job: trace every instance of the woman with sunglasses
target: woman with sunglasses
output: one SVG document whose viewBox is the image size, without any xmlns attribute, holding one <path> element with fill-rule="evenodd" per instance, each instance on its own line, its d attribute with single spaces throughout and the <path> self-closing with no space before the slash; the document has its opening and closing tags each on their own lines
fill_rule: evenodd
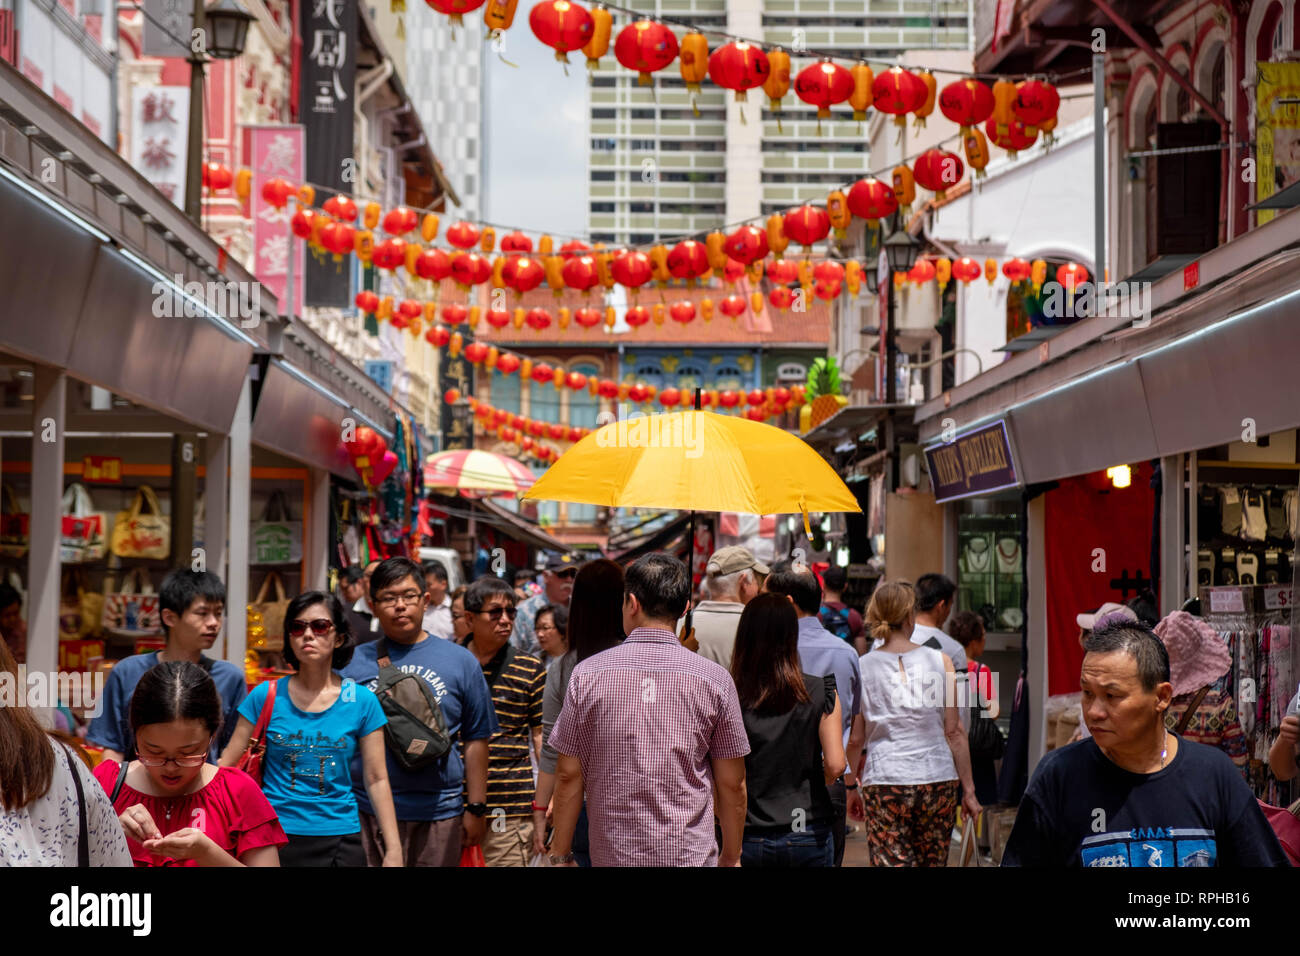
<svg viewBox="0 0 1300 956">
<path fill-rule="evenodd" d="M 278 866 L 277 848 L 287 841 L 274 810 L 253 779 L 241 770 L 207 764 L 211 741 L 221 726 L 222 702 L 214 682 L 202 666 L 188 661 L 165 661 L 142 675 L 129 702 L 128 719 L 138 758 L 123 765 L 108 758 L 95 767 L 95 776 L 111 799 L 125 833 L 132 860 L 136 866 Z"/>
<path fill-rule="evenodd" d="M 344 607 L 335 596 L 311 590 L 292 599 L 286 611 L 284 657 L 297 674 L 257 686 L 239 708 L 239 722 L 220 763 L 232 767 L 244 753 L 274 685 L 275 695 L 267 728 L 262 786 L 288 836 L 288 844 L 280 853 L 281 866 L 366 866 L 350 767 L 353 756 L 360 748 L 366 788 L 385 839 L 384 866 L 402 866 L 402 854 L 385 757 L 383 728 L 388 721 L 373 691 L 336 673 L 351 661 L 353 649 Z"/>
</svg>

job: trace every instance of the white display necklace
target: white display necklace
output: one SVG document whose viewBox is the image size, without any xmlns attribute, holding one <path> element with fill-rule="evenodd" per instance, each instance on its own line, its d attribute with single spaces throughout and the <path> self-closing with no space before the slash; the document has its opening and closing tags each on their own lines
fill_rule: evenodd
<svg viewBox="0 0 1300 956">
<path fill-rule="evenodd" d="M 980 538 L 976 538 L 968 542 L 966 552 L 968 568 L 972 571 L 984 571 L 988 569 L 990 557 L 987 541 Z M 977 550 L 973 547 L 978 542 L 985 546 L 982 550 Z"/>
</svg>

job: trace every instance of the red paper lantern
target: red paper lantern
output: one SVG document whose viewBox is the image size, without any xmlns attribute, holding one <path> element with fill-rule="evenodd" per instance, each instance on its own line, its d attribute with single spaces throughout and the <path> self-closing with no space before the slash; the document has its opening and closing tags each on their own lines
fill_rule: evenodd
<svg viewBox="0 0 1300 956">
<path fill-rule="evenodd" d="M 497 329 L 504 329 L 510 324 L 511 318 L 510 313 L 505 310 L 489 310 L 486 315 L 488 324 Z"/>
<path fill-rule="evenodd" d="M 375 245 L 372 254 L 372 263 L 377 268 L 385 270 L 395 270 L 404 264 L 406 244 L 402 239 L 392 238 Z"/>
<path fill-rule="evenodd" d="M 570 0 L 543 0 L 532 8 L 529 18 L 529 26 L 540 41 L 556 50 L 555 59 L 568 63 L 567 53 L 581 48 L 590 40 L 594 31 L 594 21 L 589 11 Z"/>
<path fill-rule="evenodd" d="M 489 346 L 482 342 L 472 342 L 465 347 L 464 352 L 465 358 L 471 363 L 476 365 L 482 363 L 488 356 Z M 502 412 L 501 414 L 505 415 L 509 413 Z"/>
<path fill-rule="evenodd" d="M 525 436 L 521 438 L 519 443 L 521 448 L 526 451 L 532 450 L 535 444 L 534 439 L 530 437 Z"/>
<path fill-rule="evenodd" d="M 872 85 L 872 105 L 881 112 L 896 116 L 895 122 L 901 124 L 906 113 L 913 112 L 924 105 L 929 94 L 925 83 L 917 76 L 897 66 L 876 75 Z"/>
<path fill-rule="evenodd" d="M 649 310 L 642 306 L 637 305 L 628 308 L 625 315 L 625 322 L 630 326 L 634 328 L 646 325 L 650 321 L 651 317 Z"/>
<path fill-rule="evenodd" d="M 1036 79 L 1028 79 L 1017 85 L 1017 97 L 1012 104 L 1012 109 L 1015 115 L 1025 126 L 1027 135 L 1035 136 L 1039 127 L 1056 116 L 1060 102 L 1060 96 L 1052 84 Z"/>
<path fill-rule="evenodd" d="M 746 225 L 739 228 L 726 238 L 723 248 L 729 258 L 745 266 L 766 257 L 769 251 L 769 244 L 766 231 L 754 225 Z"/>
<path fill-rule="evenodd" d="M 995 104 L 992 92 L 983 82 L 972 78 L 965 78 L 951 83 L 944 87 L 938 98 L 938 106 L 943 115 L 953 122 L 959 124 L 963 136 L 972 128 L 984 123 L 992 114 Z"/>
<path fill-rule="evenodd" d="M 496 368 L 502 375 L 511 375 L 521 367 L 521 360 L 515 355 L 511 353 L 504 353 L 499 356 L 496 364 Z"/>
<path fill-rule="evenodd" d="M 891 185 L 874 178 L 858 180 L 849 190 L 846 201 L 851 213 L 860 218 L 875 220 L 890 216 L 898 209 L 898 202 Z"/>
<path fill-rule="evenodd" d="M 746 91 L 761 86 L 770 74 L 769 60 L 761 48 L 743 41 L 734 41 L 716 49 L 709 57 L 708 70 L 710 80 L 717 86 L 735 91 L 735 101 L 740 102 L 746 101 Z"/>
<path fill-rule="evenodd" d="M 451 258 L 451 277 L 459 284 L 463 286 L 471 286 L 485 282 L 491 277 L 492 267 L 490 261 L 476 253 L 462 252 Z"/>
<path fill-rule="evenodd" d="M 826 260 L 817 264 L 813 269 L 813 275 L 816 280 L 827 283 L 838 282 L 843 280 L 845 273 L 844 267 L 840 263 L 830 260 Z"/>
<path fill-rule="evenodd" d="M 586 292 L 598 285 L 600 281 L 594 258 L 590 256 L 584 255 L 574 257 L 567 260 L 562 267 L 562 277 L 566 286 L 581 292 Z"/>
<path fill-rule="evenodd" d="M 560 246 L 559 254 L 566 259 L 581 256 L 591 251 L 591 246 L 580 240 L 571 240 Z"/>
<path fill-rule="evenodd" d="M 773 396 L 773 401 L 780 405 L 785 405 L 790 401 L 792 394 L 790 390 L 784 387 L 779 386 L 774 389 Z"/>
<path fill-rule="evenodd" d="M 444 348 L 450 341 L 450 332 L 444 327 L 440 325 L 431 328 L 426 332 L 425 339 L 432 345 L 437 348 Z"/>
<path fill-rule="evenodd" d="M 615 281 L 627 288 L 638 288 L 651 280 L 653 276 L 653 265 L 648 255 L 638 251 L 625 251 L 616 255 L 611 264 L 610 271 Z"/>
<path fill-rule="evenodd" d="M 545 384 L 552 381 L 555 373 L 551 366 L 545 363 L 539 363 L 533 366 L 531 376 L 534 381 L 540 384 Z"/>
<path fill-rule="evenodd" d="M 527 312 L 525 316 L 525 323 L 535 331 L 540 333 L 551 325 L 552 321 L 550 313 L 545 308 L 535 307 Z M 536 366 L 534 372 L 534 378 L 536 378 Z"/>
<path fill-rule="evenodd" d="M 598 385 L 598 396 L 609 399 L 617 398 L 619 393 L 619 387 L 618 383 L 611 380 L 601 380 Z"/>
<path fill-rule="evenodd" d="M 264 183 L 262 189 L 262 196 L 265 202 L 278 209 L 283 209 L 287 204 L 291 195 L 295 192 L 294 186 L 280 178 L 273 178 Z"/>
<path fill-rule="evenodd" d="M 1058 267 L 1055 279 L 1071 293 L 1079 284 L 1087 282 L 1089 278 L 1089 271 L 1079 263 L 1071 262 Z"/>
<path fill-rule="evenodd" d="M 508 420 L 512 427 L 518 429 L 522 429 L 526 427 L 526 419 L 518 415 L 510 415 Z"/>
<path fill-rule="evenodd" d="M 829 216 L 824 208 L 811 205 L 803 205 L 786 213 L 783 220 L 783 230 L 785 235 L 804 246 L 806 252 L 816 243 L 826 238 L 830 229 Z"/>
<path fill-rule="evenodd" d="M 486 0 L 426 0 L 429 6 L 438 12 L 448 16 L 453 25 L 463 25 L 462 15 L 481 7 Z"/>
<path fill-rule="evenodd" d="M 830 107 L 848 99 L 854 88 L 854 81 L 848 69 L 824 58 L 821 62 L 810 65 L 799 72 L 795 78 L 794 89 L 799 98 L 818 108 L 817 115 L 819 119 L 830 118 L 831 112 Z"/>
<path fill-rule="evenodd" d="M 407 207 L 398 207 L 389 211 L 384 217 L 382 225 L 384 231 L 392 236 L 403 236 L 415 229 L 418 224 L 418 217 L 414 210 Z"/>
<path fill-rule="evenodd" d="M 450 303 L 443 306 L 440 311 L 442 320 L 448 324 L 453 326 L 462 324 L 466 321 L 468 314 L 468 310 L 465 305 L 458 303 Z M 468 349 L 466 353 L 468 356 Z"/>
<path fill-rule="evenodd" d="M 576 310 L 573 315 L 574 320 L 583 328 L 592 328 L 601 324 L 603 320 L 603 315 L 602 311 L 596 308 L 588 307 L 583 307 Z"/>
<path fill-rule="evenodd" d="M 1032 270 L 1031 263 L 1021 258 L 1012 258 L 1004 262 L 1001 268 L 1002 274 L 1008 278 L 1012 283 L 1017 283 L 1030 278 Z"/>
<path fill-rule="evenodd" d="M 553 423 L 547 425 L 547 435 L 553 440 L 562 440 L 566 432 L 566 426 L 559 424 Z"/>
<path fill-rule="evenodd" d="M 408 320 L 412 320 L 419 317 L 422 313 L 423 309 L 419 302 L 410 299 L 406 299 L 399 303 L 397 310 L 400 315 Z"/>
<path fill-rule="evenodd" d="M 696 307 L 691 301 L 680 301 L 673 303 L 669 310 L 671 318 L 675 321 L 683 325 L 693 321 L 696 315 Z"/>
<path fill-rule="evenodd" d="M 503 236 L 500 242 L 500 248 L 503 253 L 510 254 L 530 254 L 533 250 L 533 243 L 530 237 L 518 231 L 514 231 Z"/>
<path fill-rule="evenodd" d="M 793 299 L 793 292 L 788 288 L 784 286 L 776 286 L 769 291 L 768 296 L 768 301 L 775 307 L 783 311 L 788 309 L 792 303 Z"/>
<path fill-rule="evenodd" d="M 659 402 L 666 408 L 671 408 L 679 404 L 682 399 L 682 392 L 673 387 L 668 387 L 659 392 L 658 397 Z"/>
<path fill-rule="evenodd" d="M 776 259 L 767 266 L 767 276 L 772 283 L 783 285 L 796 281 L 798 277 L 798 267 L 796 263 L 783 259 Z"/>
<path fill-rule="evenodd" d="M 989 140 L 996 145 L 1014 155 L 1018 151 L 1026 149 L 1033 145 L 1037 137 L 1037 128 L 1031 136 L 1025 125 L 1018 119 L 1005 127 L 1006 133 L 1001 135 L 998 131 L 998 124 L 991 118 L 985 123 L 985 132 Z"/>
<path fill-rule="evenodd" d="M 667 267 L 674 278 L 681 279 L 696 278 L 704 274 L 709 268 L 707 249 L 704 244 L 694 240 L 685 240 L 676 244 L 669 253 L 667 259 Z"/>
<path fill-rule="evenodd" d="M 971 257 L 961 257 L 952 263 L 952 276 L 964 283 L 969 283 L 979 278 L 984 273 L 981 264 Z"/>
<path fill-rule="evenodd" d="M 919 258 L 908 274 L 908 278 L 915 283 L 922 284 L 930 281 L 936 277 L 936 267 L 933 260 L 926 258 Z"/>
<path fill-rule="evenodd" d="M 567 387 L 574 391 L 579 391 L 586 387 L 587 379 L 583 373 L 577 372 L 569 372 L 564 380 Z"/>
<path fill-rule="evenodd" d="M 350 226 L 340 222 L 328 221 L 321 227 L 320 236 L 322 245 L 338 259 L 353 251 L 355 242 L 355 230 Z"/>
<path fill-rule="evenodd" d="M 444 251 L 434 248 L 426 248 L 418 256 L 415 263 L 416 273 L 420 278 L 439 282 L 451 274 L 451 261 L 449 257 Z"/>
<path fill-rule="evenodd" d="M 583 436 L 583 430 L 576 427 L 570 427 L 567 433 L 567 437 L 570 442 L 578 442 Z"/>
<path fill-rule="evenodd" d="M 672 31 L 662 24 L 648 19 L 642 19 L 626 25 L 620 32 L 615 42 L 615 57 L 624 68 L 639 72 L 638 85 L 649 85 L 652 81 L 651 74 L 671 64 L 678 54 L 678 42 Z"/>
<path fill-rule="evenodd" d="M 719 396 L 719 405 L 726 408 L 734 408 L 740 403 L 742 395 L 732 390 L 723 390 Z"/>
<path fill-rule="evenodd" d="M 937 198 L 944 198 L 946 190 L 958 184 L 964 176 L 964 165 L 961 159 L 953 153 L 934 147 L 923 152 L 915 161 L 912 166 L 915 181 L 925 188 L 935 193 Z"/>
<path fill-rule="evenodd" d="M 628 388 L 627 396 L 632 402 L 640 404 L 645 402 L 649 397 L 649 392 L 646 386 L 640 383 L 635 383 Z"/>
<path fill-rule="evenodd" d="M 814 296 L 825 301 L 830 301 L 838 297 L 841 291 L 842 284 L 838 281 L 828 282 L 820 281 L 815 281 L 813 290 Z"/>
<path fill-rule="evenodd" d="M 312 235 L 315 216 L 314 210 L 307 208 L 299 208 L 291 218 L 291 228 L 295 236 L 302 239 L 309 239 Z"/>
<path fill-rule="evenodd" d="M 329 197 L 323 204 L 324 211 L 340 221 L 348 223 L 355 221 L 358 213 L 356 205 L 349 197 L 340 194 Z"/>
<path fill-rule="evenodd" d="M 374 291 L 364 290 L 357 294 L 354 301 L 358 309 L 364 313 L 373 313 L 378 309 L 379 303 L 379 297 Z"/>
<path fill-rule="evenodd" d="M 763 421 L 768 417 L 766 412 L 761 408 L 754 407 L 746 410 L 745 415 L 748 419 L 759 422 Z"/>
<path fill-rule="evenodd" d="M 757 406 L 763 404 L 766 399 L 764 392 L 758 389 L 753 389 L 745 396 L 747 403 L 751 406 Z"/>
<path fill-rule="evenodd" d="M 744 297 L 739 295 L 729 295 L 721 300 L 718 306 L 720 312 L 733 319 L 737 318 L 745 312 L 747 305 Z"/>
<path fill-rule="evenodd" d="M 746 265 L 730 257 L 729 256 L 723 271 L 723 277 L 726 282 L 733 285 L 746 275 Z"/>
<path fill-rule="evenodd" d="M 226 166 L 218 163 L 206 163 L 202 165 L 201 182 L 204 187 L 214 191 L 221 191 L 228 188 L 233 184 L 234 178 L 232 171 Z"/>
<path fill-rule="evenodd" d="M 535 260 L 525 255 L 516 255 L 508 258 L 503 265 L 501 276 L 505 284 L 521 296 L 527 292 L 538 287 L 545 278 L 545 271 L 542 265 Z"/>
<path fill-rule="evenodd" d="M 480 230 L 472 224 L 463 220 L 452 224 L 447 230 L 446 235 L 447 241 L 459 249 L 470 249 L 478 243 L 480 236 Z"/>
</svg>

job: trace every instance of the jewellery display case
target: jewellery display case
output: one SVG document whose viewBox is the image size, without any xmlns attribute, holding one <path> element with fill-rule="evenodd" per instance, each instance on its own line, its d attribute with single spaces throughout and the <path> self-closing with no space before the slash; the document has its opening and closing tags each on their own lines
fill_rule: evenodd
<svg viewBox="0 0 1300 956">
<path fill-rule="evenodd" d="M 1020 541 L 1020 522 L 1017 514 L 959 514 L 958 519 L 958 583 L 957 610 L 971 610 L 981 616 L 988 632 L 1019 632 L 1023 622 L 1021 599 L 1023 583 L 1023 557 Z"/>
</svg>

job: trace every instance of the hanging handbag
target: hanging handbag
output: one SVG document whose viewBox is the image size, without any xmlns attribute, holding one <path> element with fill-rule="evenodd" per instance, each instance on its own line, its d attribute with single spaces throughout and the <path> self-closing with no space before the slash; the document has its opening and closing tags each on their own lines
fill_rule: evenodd
<svg viewBox="0 0 1300 956">
<path fill-rule="evenodd" d="M 268 681 L 267 697 L 260 711 L 257 723 L 253 730 L 248 746 L 237 762 L 236 767 L 251 776 L 258 785 L 262 785 L 262 770 L 266 747 L 265 736 L 274 709 L 278 680 Z"/>
<path fill-rule="evenodd" d="M 111 548 L 113 555 L 125 558 L 165 559 L 169 557 L 170 543 L 170 519 L 164 515 L 155 493 L 149 486 L 143 485 L 138 488 L 130 509 L 117 512 L 112 531 Z M 146 514 L 144 509 L 147 504 L 149 510 Z"/>
<path fill-rule="evenodd" d="M 81 483 L 77 482 L 70 485 L 63 495 L 62 504 L 60 561 L 65 564 L 72 564 L 92 562 L 102 559 L 106 554 L 107 517 L 104 513 L 95 511 L 89 492 Z"/>
<path fill-rule="evenodd" d="M 286 496 L 282 490 L 278 489 L 269 496 L 261 521 L 250 522 L 250 565 L 263 565 L 296 564 L 302 560 L 302 546 L 303 528 L 302 523 L 291 518 Z"/>
<path fill-rule="evenodd" d="M 968 734 L 968 744 L 971 757 L 996 760 L 1001 758 L 1005 752 L 1005 740 L 993 717 L 989 716 L 981 705 L 980 678 L 982 669 L 977 666 L 977 670 L 968 674 L 968 687 L 971 682 L 969 678 L 974 677 L 974 688 L 971 694 L 970 728 Z"/>
<path fill-rule="evenodd" d="M 61 641 L 81 640 L 100 633 L 104 602 L 103 595 L 89 590 L 84 574 L 79 570 L 72 570 L 64 573 L 62 580 L 59 613 L 59 637 Z"/>
<path fill-rule="evenodd" d="M 123 577 L 121 590 L 111 590 L 108 578 L 105 582 L 105 594 L 103 614 L 103 626 L 106 631 L 119 636 L 133 638 L 163 634 L 159 599 L 147 574 L 140 568 L 134 568 Z"/>
<path fill-rule="evenodd" d="M 459 867 L 486 867 L 485 858 L 483 852 L 482 847 L 478 845 L 472 846 L 464 846 L 462 850 Z"/>
<path fill-rule="evenodd" d="M 25 557 L 29 543 L 29 514 L 21 512 L 17 498 L 10 486 L 6 484 L 0 487 L 0 556 L 18 558 Z"/>
<path fill-rule="evenodd" d="M 264 579 L 257 594 L 247 610 L 248 630 L 252 646 L 261 651 L 282 651 L 284 646 L 284 619 L 289 603 L 282 581 L 278 573 L 272 571 Z M 275 587 L 275 597 L 272 601 L 268 599 L 272 582 Z"/>
</svg>

